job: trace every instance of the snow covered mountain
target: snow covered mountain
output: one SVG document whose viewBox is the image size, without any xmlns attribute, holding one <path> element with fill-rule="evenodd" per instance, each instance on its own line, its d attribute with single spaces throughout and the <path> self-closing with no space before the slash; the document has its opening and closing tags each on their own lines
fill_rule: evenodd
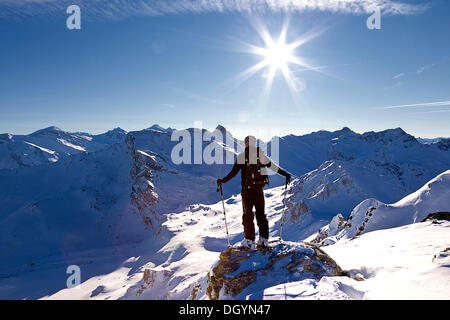
<svg viewBox="0 0 450 320">
<path fill-rule="evenodd" d="M 124 130 L 117 128 L 102 134 L 96 135 L 91 135 L 87 133 L 68 133 L 54 126 L 40 130 L 28 135 L 22 135 L 0 134 L 0 169 L 13 169 L 26 166 L 33 166 L 56 162 L 71 155 L 80 153 L 97 151 L 119 142 L 124 141 L 126 134 Z"/>
<path fill-rule="evenodd" d="M 364 200 L 353 209 L 349 217 L 345 220 L 342 215 L 336 215 L 328 225 L 320 229 L 319 233 L 310 238 L 311 241 L 325 245 L 334 243 L 341 239 L 352 239 L 365 233 L 377 230 L 393 228 L 423 221 L 428 215 L 441 212 L 450 212 L 450 169 L 425 184 L 422 188 L 393 204 L 386 204 L 373 198 Z"/>
<path fill-rule="evenodd" d="M 368 197 L 370 193 L 366 188 L 366 184 L 359 185 L 360 181 L 356 180 L 344 167 L 342 162 L 334 161 L 329 160 L 325 162 L 318 168 L 294 180 L 289 189 L 286 198 L 286 222 L 284 228 L 284 237 L 289 240 L 296 241 L 306 238 L 316 231 L 321 227 L 328 223 L 332 217 L 339 213 L 347 214 L 355 205 Z"/>
<path fill-rule="evenodd" d="M 346 128 L 332 133 L 323 131 L 300 137 L 288 136 L 280 139 L 281 163 L 289 170 L 294 173 L 301 168 L 317 167 L 295 179 L 289 189 L 287 197 L 287 215 L 286 238 L 295 241 L 306 238 L 325 225 L 337 214 L 347 217 L 356 205 L 367 198 L 375 198 L 387 203 L 395 202 L 418 189 L 429 180 L 450 168 L 450 154 L 445 141 L 430 145 L 424 145 L 400 129 L 388 130 L 376 133 L 371 132 L 360 135 Z M 317 164 L 311 155 L 318 156 Z"/>
<path fill-rule="evenodd" d="M 0 234 L 0 257 L 2 262 L 1 275 L 6 276 L 27 269 L 44 257 L 58 260 L 68 252 L 77 252 L 90 249 L 109 247 L 119 247 L 125 244 L 136 243 L 160 233 L 160 223 L 164 220 L 163 213 L 179 210 L 194 202 L 207 203 L 216 195 L 216 190 L 207 186 L 214 184 L 214 179 L 208 177 L 188 175 L 180 171 L 175 171 L 158 162 L 155 157 L 135 148 L 133 135 L 128 135 L 126 141 L 115 144 L 106 149 L 94 152 L 77 154 L 52 164 L 29 167 L 23 167 L 18 170 L 0 170 L 0 205 L 1 209 Z"/>
<path fill-rule="evenodd" d="M 437 138 L 417 138 L 418 141 L 423 144 L 432 144 L 440 142 L 445 140 L 449 140 L 450 138 L 439 137 Z"/>
<path fill-rule="evenodd" d="M 358 134 L 347 128 L 334 132 L 321 131 L 302 136 L 287 136 L 280 139 L 280 161 L 282 165 L 298 175 L 314 170 L 326 161 L 339 161 L 347 168 L 363 178 L 370 180 L 373 187 L 386 184 L 386 177 L 394 183 L 396 188 L 400 188 L 405 195 L 416 190 L 427 181 L 449 168 L 450 160 L 450 154 L 448 150 L 448 141 L 443 141 L 430 145 L 424 145 L 420 143 L 412 136 L 406 133 L 400 128 L 377 132 L 369 132 L 362 134 Z M 390 200 L 384 198 L 389 198 L 390 192 L 386 192 L 380 199 L 384 201 L 394 201 L 397 194 Z M 381 193 L 385 187 L 372 190 Z"/>
<path fill-rule="evenodd" d="M 59 298 L 131 299 L 189 298 L 193 290 L 203 279 L 226 246 L 222 208 L 216 189 L 215 179 L 226 176 L 232 164 L 174 164 L 171 153 L 179 141 L 172 141 L 172 135 L 176 130 L 155 125 L 147 129 L 128 133 L 119 128 L 103 134 L 69 133 L 53 127 L 25 136 L 0 135 L 0 297 Z M 428 181 L 450 168 L 450 152 L 446 140 L 426 146 L 399 129 L 359 134 L 345 128 L 335 132 L 322 131 L 303 136 L 288 136 L 280 138 L 280 165 L 297 176 L 290 186 L 287 195 L 287 221 L 283 234 L 286 240 L 300 241 L 315 233 L 339 213 L 345 216 L 359 203 L 370 197 L 391 204 L 413 192 Z M 232 243 L 242 240 L 240 181 L 237 177 L 224 186 L 228 224 Z M 270 186 L 265 191 L 271 237 L 278 237 L 283 197 L 283 179 L 272 176 Z M 243 144 L 221 125 L 217 129 L 229 137 L 225 142 L 211 142 L 216 151 L 233 158 L 242 148 Z M 70 264 L 81 265 L 83 272 L 83 291 L 65 289 L 66 268 Z M 207 130 L 187 129 L 190 134 L 214 135 Z M 437 189 L 436 194 L 442 194 L 442 204 L 449 197 L 445 189 Z M 209 141 L 201 141 L 202 150 L 211 146 Z M 117 277 L 123 280 L 109 284 L 109 280 Z M 360 297 L 346 291 L 346 297 Z M 194 148 L 190 158 L 194 161 Z M 196 141 L 190 140 L 193 149 Z M 272 146 L 268 142 L 269 155 Z"/>
</svg>

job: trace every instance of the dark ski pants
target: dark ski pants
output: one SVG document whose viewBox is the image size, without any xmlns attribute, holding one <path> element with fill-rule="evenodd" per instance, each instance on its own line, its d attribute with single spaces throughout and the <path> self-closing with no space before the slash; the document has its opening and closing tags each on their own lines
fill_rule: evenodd
<svg viewBox="0 0 450 320">
<path fill-rule="evenodd" d="M 269 231 L 268 222 L 267 218 L 265 214 L 265 204 L 264 193 L 262 189 L 258 188 L 256 189 L 242 189 L 241 196 L 242 194 L 243 214 L 243 218 L 244 234 L 245 238 L 250 240 L 255 241 L 255 231 L 254 220 L 253 207 L 255 207 L 256 214 L 256 218 L 260 236 L 269 239 Z"/>
</svg>

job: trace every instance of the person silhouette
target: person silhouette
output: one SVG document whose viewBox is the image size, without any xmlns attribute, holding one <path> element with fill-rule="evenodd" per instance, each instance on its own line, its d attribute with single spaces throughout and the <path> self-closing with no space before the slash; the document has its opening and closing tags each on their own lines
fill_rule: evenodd
<svg viewBox="0 0 450 320">
<path fill-rule="evenodd" d="M 241 191 L 243 210 L 242 223 L 244 227 L 244 235 L 245 239 L 242 243 L 243 247 L 253 248 L 255 244 L 255 232 L 254 219 L 256 214 L 256 218 L 259 231 L 258 247 L 264 247 L 268 245 L 269 233 L 268 221 L 265 212 L 265 201 L 263 187 L 268 184 L 267 168 L 285 177 L 287 185 L 290 181 L 292 175 L 282 169 L 268 158 L 261 149 L 257 145 L 257 139 L 253 136 L 247 136 L 244 141 L 245 143 L 245 151 L 239 154 L 233 167 L 226 177 L 216 180 L 219 186 L 227 182 L 237 175 L 241 170 Z M 253 214 L 253 208 L 255 208 L 255 215 Z"/>
</svg>

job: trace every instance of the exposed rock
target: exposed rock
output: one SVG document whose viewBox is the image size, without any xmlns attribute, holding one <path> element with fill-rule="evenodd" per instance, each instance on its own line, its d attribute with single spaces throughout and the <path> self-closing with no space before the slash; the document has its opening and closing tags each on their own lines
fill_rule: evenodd
<svg viewBox="0 0 450 320">
<path fill-rule="evenodd" d="M 150 290 L 157 285 L 162 285 L 160 284 L 166 285 L 169 278 L 173 275 L 172 271 L 165 269 L 148 269 L 144 267 L 143 277 L 136 287 L 132 287 L 127 290 L 130 292 L 136 292 L 136 296 L 142 296 L 146 291 Z M 168 298 L 168 296 L 160 297 L 161 298 Z"/>
<path fill-rule="evenodd" d="M 290 222 L 293 223 L 297 222 L 301 217 L 310 212 L 308 208 L 302 200 L 301 201 L 294 203 L 296 202 L 289 202 L 287 210 L 287 212 L 290 216 Z"/>
<path fill-rule="evenodd" d="M 323 251 L 311 243 L 276 242 L 267 250 L 249 250 L 242 247 L 231 247 L 222 252 L 218 261 L 212 268 L 207 277 L 206 281 L 202 282 L 200 288 L 196 287 L 195 296 L 212 300 L 223 299 L 243 299 L 247 293 L 263 290 L 272 286 L 288 282 L 308 279 L 319 280 L 323 277 L 330 276 L 350 276 L 349 272 L 343 270 Z M 248 289 L 251 285 L 252 289 Z"/>
<path fill-rule="evenodd" d="M 435 219 L 440 220 L 445 220 L 450 221 L 450 212 L 438 212 L 434 213 L 430 213 L 422 222 Z"/>
<path fill-rule="evenodd" d="M 369 222 L 369 216 L 370 218 L 373 214 L 373 211 L 376 210 L 376 207 L 370 207 L 366 212 L 365 217 L 362 224 L 358 227 L 358 231 L 354 237 L 353 236 L 352 240 L 359 236 L 364 232 L 366 224 Z"/>
<path fill-rule="evenodd" d="M 152 270 L 147 269 L 144 271 L 143 278 L 143 282 L 141 285 L 140 289 L 137 291 L 137 295 L 139 296 L 147 289 L 153 287 L 155 280 L 155 278 L 156 272 Z"/>
<path fill-rule="evenodd" d="M 139 150 L 135 149 L 133 134 L 127 134 L 126 141 L 128 147 L 132 153 L 133 157 L 133 163 L 130 174 L 133 181 L 131 196 L 132 212 L 142 217 L 142 220 L 148 228 L 155 229 L 159 226 L 159 217 L 154 208 L 157 203 L 159 198 L 157 193 L 154 191 L 153 176 L 152 170 L 161 170 L 156 160 L 151 156 Z"/>
<path fill-rule="evenodd" d="M 331 221 L 328 225 L 320 229 L 316 237 L 311 242 L 320 246 L 330 245 L 329 241 L 325 241 L 331 234 L 335 234 L 347 226 L 347 223 L 344 218 L 341 214 L 337 214 Z"/>
<path fill-rule="evenodd" d="M 446 248 L 446 249 L 442 251 L 435 255 L 434 256 L 432 260 L 433 262 L 437 262 L 438 263 L 442 261 L 446 261 L 443 259 L 445 259 L 450 256 L 450 248 Z"/>
</svg>

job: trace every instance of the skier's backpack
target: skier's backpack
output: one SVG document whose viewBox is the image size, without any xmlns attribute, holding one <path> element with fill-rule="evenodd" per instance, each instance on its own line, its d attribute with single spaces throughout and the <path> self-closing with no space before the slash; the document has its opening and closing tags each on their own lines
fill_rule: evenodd
<svg viewBox="0 0 450 320">
<path fill-rule="evenodd" d="M 245 148 L 245 164 L 242 170 L 242 186 L 246 188 L 262 188 L 269 183 L 267 175 L 261 174 L 261 168 L 265 167 L 265 165 L 262 165 L 259 158 L 260 150 L 257 146 L 256 159 L 256 164 L 250 163 L 249 158 L 249 148 Z"/>
</svg>

